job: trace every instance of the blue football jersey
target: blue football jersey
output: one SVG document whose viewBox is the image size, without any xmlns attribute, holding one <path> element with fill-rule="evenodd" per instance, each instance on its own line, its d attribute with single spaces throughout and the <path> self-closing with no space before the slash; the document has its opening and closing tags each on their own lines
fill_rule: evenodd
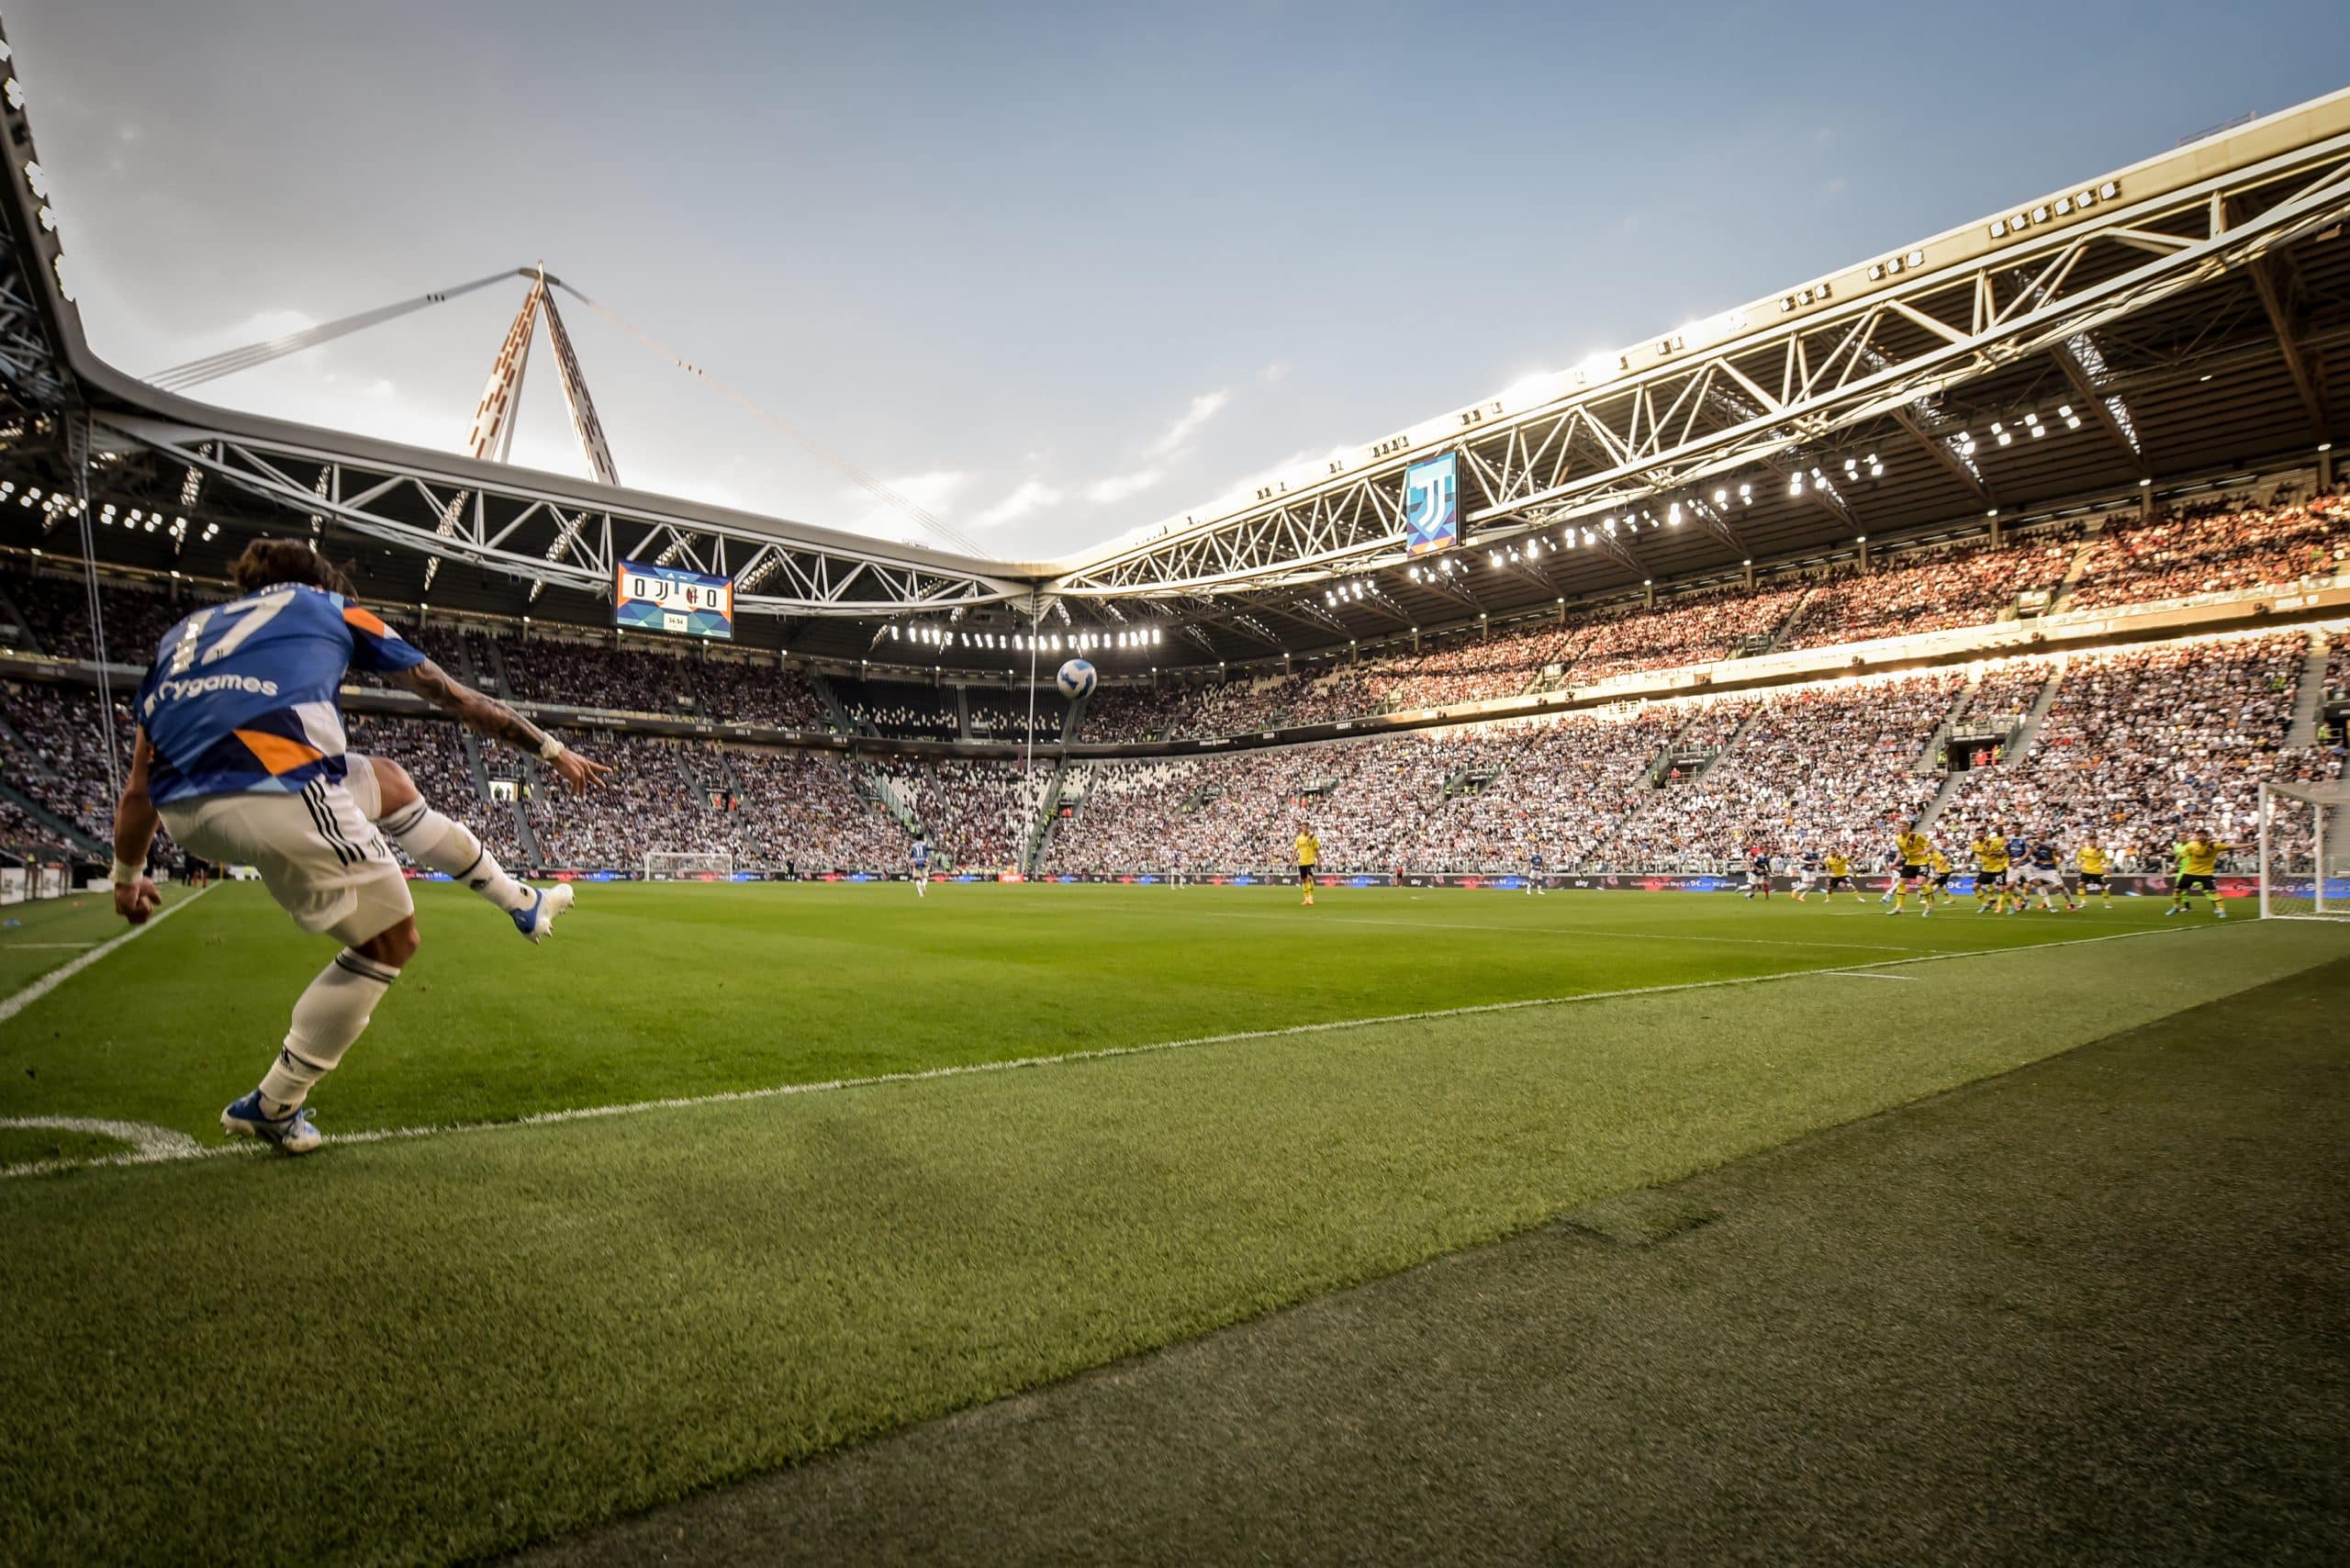
<svg viewBox="0 0 2350 1568">
<path fill-rule="evenodd" d="M 2057 869 L 2060 857 L 2053 843 L 2041 842 L 2031 845 L 2030 852 L 2030 859 L 2032 867 L 2039 869 Z"/>
<path fill-rule="evenodd" d="M 2008 837 L 2006 843 L 2011 863 L 2023 862 L 2028 858 L 2030 848 L 2029 841 L 2020 835 Z"/>
<path fill-rule="evenodd" d="M 339 689 L 347 669 L 397 672 L 425 663 L 425 656 L 371 612 L 333 593 L 306 585 L 281 585 L 193 613 L 167 632 L 138 694 L 139 722 L 153 749 L 149 789 L 156 803 L 218 794 L 295 791 L 319 778 L 338 781 L 345 776 L 347 742 L 339 707 Z"/>
<path fill-rule="evenodd" d="M 912 844 L 911 853 L 912 863 L 918 867 L 926 865 L 929 856 L 929 849 L 926 842 L 917 839 Z"/>
</svg>

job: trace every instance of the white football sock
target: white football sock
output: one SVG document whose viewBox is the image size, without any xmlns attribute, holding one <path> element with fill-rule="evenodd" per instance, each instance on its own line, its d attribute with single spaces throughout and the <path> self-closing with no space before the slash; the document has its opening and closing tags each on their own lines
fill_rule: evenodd
<svg viewBox="0 0 2350 1568">
<path fill-rule="evenodd" d="M 533 890 L 510 876 L 468 826 L 434 810 L 420 798 L 404 808 L 385 813 L 376 824 L 420 866 L 451 876 L 503 910 L 510 912 L 530 908 L 536 896 Z"/>
<path fill-rule="evenodd" d="M 294 1005 L 289 1033 L 277 1058 L 259 1084 L 263 1111 L 272 1115 L 283 1115 L 300 1103 L 319 1080 L 337 1066 L 350 1046 L 368 1025 L 373 1009 L 399 974 L 399 970 L 346 948 L 314 979 Z"/>
</svg>

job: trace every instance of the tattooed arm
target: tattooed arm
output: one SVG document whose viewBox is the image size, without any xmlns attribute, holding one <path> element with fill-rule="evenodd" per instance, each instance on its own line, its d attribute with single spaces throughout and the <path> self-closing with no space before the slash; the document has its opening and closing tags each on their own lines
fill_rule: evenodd
<svg viewBox="0 0 2350 1568">
<path fill-rule="evenodd" d="M 429 660 L 388 678 L 480 734 L 501 741 L 546 763 L 575 794 L 583 793 L 611 770 L 606 766 L 593 762 L 556 742 L 527 719 L 504 703 L 452 679 L 436 663 Z"/>
</svg>

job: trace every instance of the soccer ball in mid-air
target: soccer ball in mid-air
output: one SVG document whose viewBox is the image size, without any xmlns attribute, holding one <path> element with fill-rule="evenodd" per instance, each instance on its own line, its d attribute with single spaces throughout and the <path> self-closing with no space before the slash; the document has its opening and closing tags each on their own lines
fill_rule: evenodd
<svg viewBox="0 0 2350 1568">
<path fill-rule="evenodd" d="M 1090 662 L 1081 658 L 1073 658 L 1065 663 L 1056 674 L 1056 686 L 1062 695 L 1071 702 L 1089 695 L 1095 688 L 1097 679 L 1095 668 Z"/>
</svg>

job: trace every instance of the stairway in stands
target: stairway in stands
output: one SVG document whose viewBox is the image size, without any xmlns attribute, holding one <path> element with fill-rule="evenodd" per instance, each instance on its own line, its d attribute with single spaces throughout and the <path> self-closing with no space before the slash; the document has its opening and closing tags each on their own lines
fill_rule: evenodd
<svg viewBox="0 0 2350 1568">
<path fill-rule="evenodd" d="M 1631 805 L 1611 825 L 1596 834 L 1591 841 L 1595 847 L 1613 851 L 1626 830 L 1637 823 L 1668 790 L 1667 777 L 1689 732 L 1702 720 L 1707 710 L 1693 704 L 1684 721 L 1659 748 L 1643 769 L 1651 788 L 1636 792 Z M 1677 782 L 1686 784 L 1702 776 L 1738 736 L 1734 734 L 1730 741 L 1713 754 L 1698 770 Z"/>
<path fill-rule="evenodd" d="M 2311 629 L 2308 654 L 2298 683 L 2290 723 L 2283 744 L 2288 748 L 2314 746 L 2317 740 L 2317 728 L 2323 700 L 2326 672 L 2331 645 L 2328 634 L 2321 628 Z"/>
<path fill-rule="evenodd" d="M 6 591 L 5 586 L 0 586 L 0 645 L 11 645 L 46 655 L 49 652 L 28 620 Z"/>
<path fill-rule="evenodd" d="M 1041 801 L 1038 813 L 1020 864 L 1022 875 L 1034 877 L 1044 863 L 1056 825 L 1059 819 L 1059 810 L 1067 786 L 1070 780 L 1069 765 L 1066 759 L 1055 759 L 1052 775 Z"/>
<path fill-rule="evenodd" d="M 1911 773 L 1921 775 L 1936 771 L 1943 767 L 1942 752 L 1958 722 L 1975 699 L 1982 684 L 1979 673 L 1970 672 L 1964 685 L 1946 710 L 1936 728 L 1928 737 L 1911 764 Z"/>
<path fill-rule="evenodd" d="M 2068 565 L 2066 571 L 2053 591 L 2045 613 L 2053 613 L 2062 609 L 2066 599 L 2084 575 L 2087 566 L 2098 543 L 2105 519 L 2099 519 L 2091 524 L 2089 533 L 2081 542 Z"/>
<path fill-rule="evenodd" d="M 816 669 L 810 667 L 803 673 L 819 700 L 832 733 L 842 735 L 853 735 L 858 733 L 856 724 L 850 719 L 828 679 Z"/>
</svg>

